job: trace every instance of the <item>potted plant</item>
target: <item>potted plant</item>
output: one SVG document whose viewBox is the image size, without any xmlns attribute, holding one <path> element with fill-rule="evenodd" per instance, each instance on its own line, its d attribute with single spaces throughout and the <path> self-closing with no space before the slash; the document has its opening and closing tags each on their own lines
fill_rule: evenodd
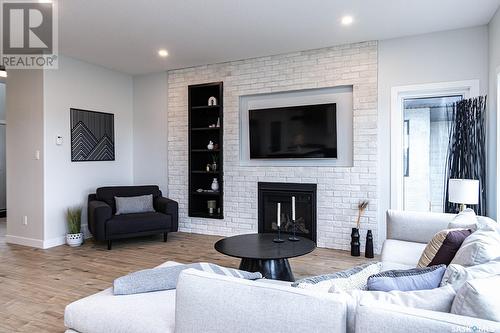
<svg viewBox="0 0 500 333">
<path fill-rule="evenodd" d="M 216 172 L 217 171 L 218 155 L 216 154 L 212 154 L 212 163 L 211 167 L 213 172 Z"/>
<path fill-rule="evenodd" d="M 74 247 L 80 246 L 83 242 L 83 233 L 81 233 L 81 214 L 82 210 L 81 206 L 76 208 L 68 208 L 66 215 L 66 217 L 68 228 L 68 232 L 66 236 L 66 241 L 69 246 Z"/>
</svg>

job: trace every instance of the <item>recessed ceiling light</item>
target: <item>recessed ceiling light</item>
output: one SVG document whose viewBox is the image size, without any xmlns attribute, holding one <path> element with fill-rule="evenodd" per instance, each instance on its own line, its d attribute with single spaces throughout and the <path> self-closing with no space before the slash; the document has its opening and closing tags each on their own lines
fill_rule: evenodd
<svg viewBox="0 0 500 333">
<path fill-rule="evenodd" d="M 168 51 L 164 49 L 160 49 L 158 52 L 158 55 L 161 57 L 167 57 L 168 55 Z"/>
<path fill-rule="evenodd" d="M 354 20 L 352 16 L 344 16 L 343 18 L 342 16 L 341 23 L 344 25 L 348 25 L 352 24 Z"/>
</svg>

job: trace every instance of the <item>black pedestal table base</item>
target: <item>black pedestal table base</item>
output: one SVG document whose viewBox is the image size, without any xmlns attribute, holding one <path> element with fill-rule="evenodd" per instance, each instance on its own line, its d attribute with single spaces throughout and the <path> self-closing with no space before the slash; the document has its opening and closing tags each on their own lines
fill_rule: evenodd
<svg viewBox="0 0 500 333">
<path fill-rule="evenodd" d="M 288 259 L 270 259 L 266 260 L 260 259 L 256 259 L 242 258 L 239 269 L 251 272 L 260 272 L 264 278 L 269 279 L 287 281 L 294 282 L 295 280 Z"/>
</svg>

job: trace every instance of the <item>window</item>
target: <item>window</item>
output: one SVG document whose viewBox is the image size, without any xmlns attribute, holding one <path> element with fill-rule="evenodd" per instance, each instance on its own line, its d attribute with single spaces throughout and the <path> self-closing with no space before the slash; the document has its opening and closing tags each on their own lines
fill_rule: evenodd
<svg viewBox="0 0 500 333">
<path fill-rule="evenodd" d="M 449 113 L 451 110 L 450 106 L 463 98 L 462 95 L 445 96 L 404 99 L 403 122 L 403 171 L 404 175 L 403 188 L 403 210 L 443 212 L 443 204 L 446 162 L 447 158 L 449 135 L 451 120 Z"/>
</svg>

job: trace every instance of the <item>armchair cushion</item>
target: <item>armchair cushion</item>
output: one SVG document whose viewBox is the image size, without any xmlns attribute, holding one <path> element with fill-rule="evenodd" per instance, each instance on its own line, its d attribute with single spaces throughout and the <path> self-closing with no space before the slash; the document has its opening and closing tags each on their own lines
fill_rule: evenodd
<svg viewBox="0 0 500 333">
<path fill-rule="evenodd" d="M 172 222 L 172 217 L 168 215 L 156 212 L 152 212 L 148 213 L 142 213 L 118 215 L 107 221 L 106 228 L 108 235 L 130 234 L 131 233 L 143 232 L 159 230 L 166 230 L 170 231 Z"/>
</svg>

